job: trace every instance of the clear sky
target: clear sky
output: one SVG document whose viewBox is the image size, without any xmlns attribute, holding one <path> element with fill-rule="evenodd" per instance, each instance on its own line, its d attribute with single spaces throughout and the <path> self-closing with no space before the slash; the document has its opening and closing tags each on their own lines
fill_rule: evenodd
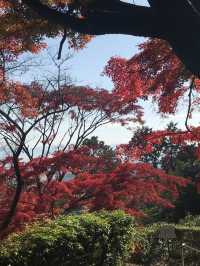
<svg viewBox="0 0 200 266">
<path fill-rule="evenodd" d="M 82 50 L 73 54 L 73 58 L 69 60 L 69 73 L 76 81 L 78 83 L 89 85 L 93 87 L 98 87 L 108 89 L 112 89 L 112 83 L 106 76 L 102 76 L 102 72 L 108 60 L 113 56 L 119 56 L 129 58 L 133 56 L 137 51 L 137 45 L 145 39 L 131 36 L 119 35 L 105 35 L 103 36 L 99 36 L 95 38 Z M 108 144 L 113 145 L 123 143 L 127 143 L 130 139 L 132 135 L 132 132 L 123 127 L 116 125 L 108 125 L 98 129 L 93 133 Z M 146 124 L 156 129 L 162 129 L 171 119 L 175 122 L 184 121 L 185 113 L 183 109 L 175 118 L 163 119 L 157 114 L 155 108 L 153 105 L 145 103 L 144 107 Z M 57 53 L 60 39 L 55 40 L 48 40 L 49 49 L 53 54 Z M 31 73 L 31 78 L 38 77 L 40 74 L 40 67 L 37 72 L 34 68 L 34 76 L 32 71 Z M 49 62 L 45 60 L 45 52 L 41 56 L 41 65 Z M 146 5 L 148 3 L 144 0 L 139 0 L 134 3 Z M 65 56 L 69 51 L 66 47 L 61 54 Z M 48 71 L 52 70 L 50 65 L 47 68 Z"/>
</svg>

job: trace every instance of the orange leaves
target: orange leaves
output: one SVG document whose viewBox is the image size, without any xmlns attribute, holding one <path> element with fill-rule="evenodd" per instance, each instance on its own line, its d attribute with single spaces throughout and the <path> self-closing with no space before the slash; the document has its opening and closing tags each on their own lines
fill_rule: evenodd
<svg viewBox="0 0 200 266">
<path fill-rule="evenodd" d="M 105 74 L 111 78 L 114 84 L 114 92 L 122 98 L 135 102 L 141 100 L 152 100 L 158 107 L 158 112 L 162 114 L 171 114 L 175 115 L 180 105 L 183 111 L 183 103 L 187 103 L 186 108 L 184 111 L 186 115 L 183 122 L 186 126 L 186 130 L 180 130 L 176 132 L 172 130 L 163 130 L 151 132 L 141 132 L 140 139 L 135 140 L 127 145 L 121 145 L 118 149 L 119 156 L 124 160 L 137 160 L 149 156 L 153 161 L 153 155 L 150 154 L 156 151 L 159 153 L 158 148 L 162 146 L 162 142 L 167 139 L 172 145 L 186 145 L 191 142 L 198 147 L 196 151 L 199 157 L 199 151 L 200 131 L 199 126 L 188 126 L 188 119 L 191 119 L 194 112 L 199 112 L 199 107 L 200 99 L 199 95 L 200 87 L 200 81 L 189 72 L 174 53 L 167 42 L 159 39 L 151 39 L 139 45 L 140 52 L 128 60 L 116 57 L 110 59 L 105 69 Z M 168 155 L 165 149 L 163 156 L 166 160 L 165 164 L 167 165 Z M 172 155 L 170 160 L 174 159 Z"/>
<path fill-rule="evenodd" d="M 36 113 L 37 102 L 31 94 L 27 88 L 19 84 L 13 84 L 13 89 L 12 96 L 11 96 L 16 103 L 16 105 L 19 105 L 22 113 L 25 117 L 34 116 L 36 116 L 37 112 Z"/>
<path fill-rule="evenodd" d="M 5 103 L 10 104 L 14 104 L 20 108 L 20 111 L 23 116 L 28 117 L 33 117 L 37 115 L 37 99 L 31 95 L 31 94 L 27 86 L 24 86 L 18 83 L 10 82 L 5 82 L 1 84 L 0 99 L 0 103 L 3 104 Z"/>
<path fill-rule="evenodd" d="M 162 195 L 166 192 L 171 193 L 174 197 L 178 195 L 178 186 L 183 187 L 188 183 L 183 178 L 167 175 L 164 171 L 154 168 L 148 164 L 137 163 L 139 164 L 125 164 L 119 165 L 115 171 L 107 175 L 103 174 L 92 175 L 86 174 L 81 175 L 81 178 L 78 177 L 70 182 L 75 185 L 74 190 L 75 195 L 84 193 L 87 195 L 86 200 L 78 201 L 77 204 L 87 204 L 91 210 L 97 210 L 102 208 L 111 209 L 121 208 L 131 213 L 134 211 L 139 213 L 141 208 L 145 203 L 159 205 L 169 208 L 173 206 L 171 202 Z"/>
<path fill-rule="evenodd" d="M 0 85 L 0 103 L 4 103 L 8 98 L 9 93 L 10 89 L 9 83 L 5 82 L 1 82 Z"/>
<path fill-rule="evenodd" d="M 10 48 L 9 54 L 14 52 L 15 56 L 28 51 L 32 53 L 38 53 L 41 49 L 46 48 L 46 43 L 43 42 L 43 39 L 47 37 L 58 37 L 63 30 L 62 27 L 49 24 L 46 20 L 41 18 L 34 12 L 26 6 L 21 3 L 21 1 L 14 1 L 6 0 L 4 1 L 0 1 L 0 16 L 1 20 L 0 33 L 3 38 L 0 43 L 0 45 L 2 42 L 7 53 Z M 81 49 L 91 40 L 92 36 L 75 33 L 68 29 L 67 32 L 68 46 L 76 50 Z M 45 1 L 49 4 L 54 6 L 54 8 L 63 9 L 66 11 L 66 4 L 70 1 Z"/>
<path fill-rule="evenodd" d="M 135 99 L 138 97 L 138 94 L 135 94 L 134 91 L 135 87 L 132 87 L 132 77 L 133 77 L 126 60 L 121 58 L 111 58 L 105 68 L 104 72 L 107 76 L 111 78 L 115 86 L 114 89 L 122 98 L 134 100 Z"/>
<path fill-rule="evenodd" d="M 88 111 L 96 110 L 103 111 L 108 118 L 113 119 L 113 121 L 120 122 L 125 121 L 123 122 L 129 121 L 129 118 L 135 118 L 135 120 L 141 122 L 143 114 L 141 107 L 133 102 L 121 99 L 122 98 L 114 93 L 116 92 L 111 93 L 105 90 L 95 90 L 88 87 L 81 87 L 63 86 L 62 91 L 64 102 L 70 106 L 77 106 L 83 110 Z M 77 118 L 73 110 L 69 112 L 71 117 L 73 119 Z M 125 116 L 129 115 L 130 117 Z M 55 101 L 55 95 L 54 98 Z"/>
<path fill-rule="evenodd" d="M 47 48 L 47 44 L 43 42 L 42 42 L 38 44 L 30 44 L 29 48 L 30 50 L 30 52 L 35 53 L 39 53 L 42 49 Z"/>
<path fill-rule="evenodd" d="M 0 9 L 3 9 L 1 10 L 0 11 L 2 14 L 4 9 L 5 11 L 6 9 L 11 7 L 12 5 L 9 1 L 5 0 L 0 0 Z"/>
<path fill-rule="evenodd" d="M 43 42 L 39 41 L 41 42 L 30 40 L 29 40 L 25 42 L 22 37 L 23 36 L 15 36 L 15 33 L 12 32 L 12 33 L 13 34 L 9 33 L 9 36 L 4 36 L 4 37 L 0 42 L 0 48 L 1 52 L 5 54 L 5 57 L 7 61 L 11 61 L 16 59 L 16 57 L 23 53 L 28 51 L 33 53 L 37 53 L 41 51 L 43 49 L 47 47 L 47 44 Z M 14 29 L 12 26 L 12 31 L 14 31 Z M 22 30 L 24 29 L 19 29 Z"/>
<path fill-rule="evenodd" d="M 80 35 L 77 39 L 77 36 L 73 35 L 68 37 L 68 44 L 69 48 L 72 48 L 77 51 L 84 48 L 87 44 L 87 43 L 91 41 L 93 37 L 89 35 Z M 84 19 L 84 17 L 80 17 L 83 19 Z"/>
<path fill-rule="evenodd" d="M 111 58 L 111 59 L 105 69 L 105 73 L 113 80 L 116 92 L 122 97 L 125 97 L 133 100 L 146 99 L 150 96 L 158 104 L 160 113 L 174 113 L 178 103 L 186 91 L 187 86 L 183 83 L 190 79 L 191 75 L 190 73 L 186 71 L 179 59 L 173 53 L 167 42 L 157 39 L 153 39 L 144 43 L 139 46 L 140 52 L 134 56 L 129 60 L 118 58 Z"/>
<path fill-rule="evenodd" d="M 110 209 L 123 209 L 133 215 L 145 215 L 140 211 L 144 204 L 153 204 L 169 208 L 173 207 L 172 201 L 164 195 L 170 195 L 173 199 L 177 197 L 179 193 L 179 188 L 184 186 L 188 183 L 182 178 L 167 174 L 163 171 L 145 163 L 118 163 L 114 170 L 106 172 L 101 170 L 96 173 L 92 173 L 95 165 L 99 158 L 104 164 L 103 158 L 90 156 L 89 150 L 84 147 L 76 151 L 60 152 L 55 153 L 47 158 L 36 158 L 27 163 L 20 162 L 20 167 L 24 184 L 23 190 L 20 199 L 15 216 L 9 228 L 11 231 L 21 229 L 25 223 L 30 222 L 43 217 L 53 217 L 63 212 L 64 209 L 69 210 L 83 207 L 89 210 Z M 14 191 L 11 185 L 15 180 L 14 170 L 11 165 L 8 167 L 10 159 L 5 161 L 6 167 L 3 167 L 4 163 L 2 160 L 1 179 L 4 175 L 9 182 L 2 182 L 0 186 L 1 191 L 0 202 L 1 210 L 4 205 L 3 211 L 0 214 L 1 221 L 9 209 L 9 205 L 14 193 Z M 76 176 L 70 180 L 59 180 L 59 173 L 67 174 L 73 172 Z"/>
<path fill-rule="evenodd" d="M 80 136 L 74 147 L 78 146 L 91 129 L 96 129 L 99 125 L 109 122 L 119 122 L 123 125 L 131 121 L 142 123 L 143 111 L 138 102 L 142 99 L 152 98 L 157 104 L 161 113 L 174 114 L 180 101 L 184 96 L 187 90 L 187 82 L 191 79 L 191 75 L 173 53 L 167 42 L 154 39 L 146 42 L 140 46 L 140 52 L 129 60 L 118 58 L 111 58 L 104 71 L 114 82 L 114 91 L 96 90 L 87 87 L 62 85 L 58 84 L 59 89 L 47 89 L 36 83 L 25 85 L 14 82 L 9 82 L 5 77 L 5 68 L 1 67 L 0 72 L 2 82 L 0 90 L 0 105 L 10 114 L 13 110 L 14 124 L 12 119 L 6 121 L 6 114 L 2 119 L 5 123 L 0 124 L 0 128 L 5 132 L 4 136 L 8 136 L 13 146 L 17 145 L 13 143 L 12 135 L 21 136 L 27 128 L 36 129 L 37 134 L 41 134 L 37 143 L 43 145 L 43 151 L 41 157 L 33 158 L 33 150 L 29 155 L 29 162 L 20 161 L 19 166 L 23 183 L 23 190 L 10 230 L 21 228 L 25 223 L 43 217 L 54 217 L 64 210 L 82 206 L 86 206 L 89 210 L 114 209 L 120 208 L 134 215 L 142 215 L 141 209 L 150 203 L 168 208 L 173 206 L 171 200 L 177 197 L 179 193 L 179 187 L 184 187 L 187 183 L 183 178 L 167 174 L 163 171 L 145 163 L 134 163 L 145 154 L 151 154 L 154 150 L 154 146 L 160 144 L 165 136 L 172 139 L 174 143 L 200 140 L 199 127 L 192 132 L 172 132 L 168 131 L 144 132 L 131 142 L 134 147 L 121 146 L 121 158 L 109 168 L 111 161 L 106 161 L 105 156 L 92 156 L 91 147 L 84 147 L 66 152 L 60 151 L 45 157 L 45 145 L 49 145 L 47 155 L 58 131 L 54 125 L 61 124 L 65 112 L 68 116 L 70 125 L 75 124 L 75 131 L 72 125 L 67 132 L 70 136 L 65 148 L 76 134 Z M 19 2 L 15 3 L 9 0 L 0 2 L 2 24 L 0 28 L 0 32 L 4 38 L 0 43 L 0 49 L 3 54 L 6 63 L 13 62 L 22 53 L 28 51 L 35 53 L 46 47 L 42 37 L 51 37 L 60 36 L 62 29 L 51 25 L 39 18 Z M 16 181 L 15 172 L 11 162 L 2 163 L 0 170 L 0 189 L 2 193 L 0 197 L 0 204 L 2 208 L 0 215 L 1 221 L 8 210 L 15 191 Z M 85 36 L 67 31 L 69 46 L 75 49 L 81 49 L 91 40 L 91 36 Z M 45 2 L 64 12 L 68 1 L 47 1 Z M 195 80 L 196 93 L 199 91 L 199 81 Z M 68 174 L 73 174 L 74 179 L 66 181 Z M 92 121 L 93 125 L 86 128 L 87 121 Z M 78 16 L 82 16 L 83 12 L 79 12 Z M 16 137 L 15 142 L 21 139 Z M 52 117 L 46 115 L 53 113 Z M 28 145 L 23 147 L 28 150 Z M 40 122 L 44 118 L 45 123 Z M 18 124 L 23 126 L 17 128 Z M 38 123 L 34 124 L 40 118 Z"/>
</svg>

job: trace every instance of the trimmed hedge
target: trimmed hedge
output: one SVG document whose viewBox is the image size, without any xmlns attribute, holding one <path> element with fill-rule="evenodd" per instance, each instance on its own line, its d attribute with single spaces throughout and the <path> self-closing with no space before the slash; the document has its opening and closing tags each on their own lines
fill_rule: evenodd
<svg viewBox="0 0 200 266">
<path fill-rule="evenodd" d="M 93 266 L 114 265 L 112 266 L 124 265 L 123 263 L 128 257 L 132 242 L 133 230 L 133 219 L 121 211 L 116 211 L 114 212 L 104 212 L 67 216 L 63 216 L 53 221 L 49 220 L 39 222 L 27 227 L 23 232 L 17 234 L 13 234 L 0 245 L 0 265 L 3 266 L 71 266 Z"/>
</svg>

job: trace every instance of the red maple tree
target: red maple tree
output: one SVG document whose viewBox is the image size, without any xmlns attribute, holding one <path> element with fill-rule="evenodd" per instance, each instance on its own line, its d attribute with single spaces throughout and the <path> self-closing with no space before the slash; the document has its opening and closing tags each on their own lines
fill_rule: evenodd
<svg viewBox="0 0 200 266">
<path fill-rule="evenodd" d="M 199 79 L 192 75 L 185 67 L 173 52 L 171 48 L 167 42 L 157 39 L 151 39 L 140 45 L 139 44 L 140 52 L 128 60 L 121 58 L 111 58 L 105 69 L 105 74 L 109 76 L 114 83 L 114 89 L 118 95 L 135 100 L 152 100 L 158 107 L 158 112 L 162 114 L 175 114 L 180 103 L 182 104 L 183 99 L 188 98 L 188 103 L 185 122 L 186 131 L 180 132 L 183 137 L 181 138 L 198 139 L 198 127 L 189 126 L 189 119 L 192 118 L 192 113 L 198 111 L 199 95 Z"/>
<path fill-rule="evenodd" d="M 60 84 L 54 88 L 50 87 L 46 88 L 38 82 L 27 84 L 12 81 L 7 73 L 12 62 L 16 62 L 20 54 L 27 51 L 34 53 L 45 47 L 42 38 L 46 32 L 50 32 L 48 36 L 59 36 L 61 28 L 57 27 L 52 27 L 40 19 L 25 6 L 21 6 L 20 2 L 8 1 L 0 1 L 2 24 L 1 30 L 4 37 L 0 43 L 1 61 L 0 104 L 0 133 L 5 149 L 9 156 L 2 157 L 0 165 L 0 233 L 2 237 L 6 235 L 11 231 L 22 228 L 25 223 L 44 217 L 53 217 L 63 212 L 67 213 L 75 209 L 83 207 L 90 211 L 102 209 L 122 209 L 134 215 L 142 215 L 141 209 L 146 202 L 169 208 L 174 206 L 165 195 L 167 194 L 174 198 L 178 196 L 179 188 L 188 184 L 183 178 L 170 175 L 148 164 L 136 162 L 133 156 L 129 162 L 124 162 L 123 157 L 115 168 L 109 171 L 104 171 L 105 167 L 103 158 L 91 155 L 91 147 L 81 146 L 84 139 L 100 125 L 110 122 L 119 122 L 123 124 L 129 122 L 141 122 L 143 113 L 138 100 L 152 97 L 158 103 L 160 112 L 167 113 L 174 113 L 179 98 L 186 92 L 187 86 L 184 82 L 191 81 L 190 89 L 198 91 L 198 82 L 183 66 L 166 43 L 158 40 L 151 40 L 141 46 L 142 52 L 128 61 L 118 58 L 111 59 L 105 71 L 107 75 L 111 77 L 115 85 L 115 89 L 111 92 L 66 84 Z M 50 150 L 56 141 L 60 127 L 66 116 L 68 120 L 69 127 L 57 147 L 57 152 Z M 181 138 L 197 140 L 198 129 L 187 127 L 191 130 L 174 135 L 172 137 L 184 136 Z M 66 32 L 73 42 L 74 46 L 82 47 L 88 39 L 80 35 L 76 35 Z M 155 132 L 156 136 L 150 136 L 154 141 L 158 141 L 160 134 L 169 134 L 169 132 Z M 34 146 L 29 146 L 29 136 L 33 131 L 35 141 Z M 67 181 L 64 178 L 68 173 L 72 173 L 74 178 Z M 41 148 L 40 155 L 34 153 L 37 147 Z M 15 28 L 11 28 L 12 19 L 16 21 Z M 191 112 L 191 103 L 188 109 L 188 119 Z M 35 30 L 35 23 L 40 26 L 40 30 Z M 72 139 L 76 134 L 76 141 Z M 98 164 L 98 170 L 94 170 Z M 13 15 L 11 19 L 7 16 Z M 69 137 L 64 140 L 65 135 Z"/>
</svg>

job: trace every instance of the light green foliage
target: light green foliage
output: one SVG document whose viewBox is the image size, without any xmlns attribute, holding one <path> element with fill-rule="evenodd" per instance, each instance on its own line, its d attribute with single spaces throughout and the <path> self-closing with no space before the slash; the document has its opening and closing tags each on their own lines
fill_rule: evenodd
<svg viewBox="0 0 200 266">
<path fill-rule="evenodd" d="M 121 266 L 128 256 L 132 241 L 133 231 L 133 219 L 129 216 L 125 215 L 122 211 L 117 211 L 113 212 L 104 212 L 78 215 L 62 216 L 54 221 L 47 220 L 45 221 L 36 223 L 26 228 L 24 232 L 16 234 L 12 234 L 0 247 L 0 266 L 68 266 L 77 266 L 81 265 L 86 266 L 106 265 Z"/>
<path fill-rule="evenodd" d="M 193 226 L 198 227 L 200 227 L 200 215 L 192 216 L 194 215 L 189 215 L 187 216 L 183 219 L 180 220 L 179 224 L 184 225 L 190 227 L 195 227 Z"/>
</svg>

